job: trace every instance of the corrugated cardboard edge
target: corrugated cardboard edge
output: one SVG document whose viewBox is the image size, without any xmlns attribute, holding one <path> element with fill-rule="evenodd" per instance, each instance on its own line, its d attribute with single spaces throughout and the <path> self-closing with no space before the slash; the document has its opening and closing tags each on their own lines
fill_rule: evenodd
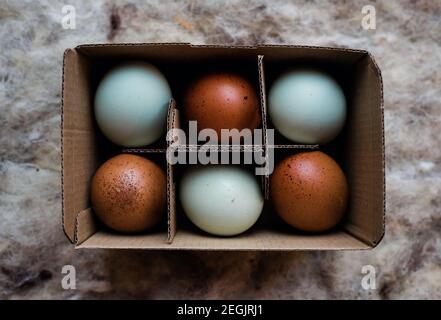
<svg viewBox="0 0 441 320">
<path fill-rule="evenodd" d="M 165 153 L 167 149 L 163 148 L 153 149 L 145 148 L 125 148 L 120 151 L 123 153 Z"/>
<path fill-rule="evenodd" d="M 75 47 L 75 49 L 79 49 L 97 47 L 101 47 L 136 46 L 184 46 L 196 48 L 231 48 L 246 49 L 257 50 L 260 48 L 299 48 L 306 49 L 323 50 L 342 51 L 358 53 L 362 53 L 369 54 L 369 52 L 365 50 L 361 49 L 356 49 L 345 47 L 318 46 L 304 45 L 273 44 L 242 45 L 233 45 L 211 44 L 194 44 L 183 42 L 128 42 L 126 43 L 91 43 L 81 44 Z"/>
<path fill-rule="evenodd" d="M 221 152 L 260 152 L 264 150 L 265 146 L 263 145 L 232 145 L 228 144 L 222 145 L 223 144 L 210 145 L 204 144 L 200 145 L 188 144 L 182 144 L 177 147 L 181 150 L 184 150 L 188 152 L 205 151 L 211 150 Z"/>
<path fill-rule="evenodd" d="M 64 234 L 68 238 L 71 243 L 74 243 L 75 239 L 74 234 L 72 237 L 67 231 L 65 225 L 65 208 L 64 185 L 64 128 L 64 106 L 65 84 L 65 74 L 66 60 L 67 54 L 74 50 L 69 48 L 64 51 L 63 55 L 62 76 L 61 102 L 60 109 L 61 109 L 60 116 L 61 120 L 60 121 L 60 141 L 61 145 L 60 149 L 61 155 L 60 159 L 61 163 L 61 183 L 62 215 L 62 226 Z"/>
<path fill-rule="evenodd" d="M 175 189 L 173 173 L 173 166 L 166 160 L 167 164 L 167 240 L 166 240 L 168 244 L 171 244 L 176 233 L 176 222 Z M 178 121 L 177 117 L 176 104 L 174 100 L 175 99 L 171 99 L 167 116 L 167 150 L 169 150 L 171 144 L 175 141 L 175 137 L 170 137 L 171 130 L 178 127 Z"/>
<path fill-rule="evenodd" d="M 175 195 L 176 189 L 173 180 L 173 168 L 171 164 L 167 164 L 167 243 L 170 244 L 173 242 L 174 237 L 176 233 L 176 226 Z"/>
<path fill-rule="evenodd" d="M 309 149 L 313 150 L 321 148 L 319 144 L 293 144 L 291 145 L 277 145 L 269 146 L 277 149 Z"/>
<path fill-rule="evenodd" d="M 164 46 L 164 45 L 171 46 L 191 46 L 191 44 L 190 43 L 182 42 L 130 42 L 126 43 L 122 42 L 124 43 L 89 43 L 77 45 L 75 48 L 79 49 L 83 48 L 94 47 L 109 47 L 128 46 Z"/>
<path fill-rule="evenodd" d="M 89 238 L 98 230 L 94 215 L 92 208 L 88 208 L 78 213 L 75 222 L 75 227 L 74 242 L 76 246 L 78 246 Z"/>
<path fill-rule="evenodd" d="M 321 50 L 343 51 L 350 52 L 368 54 L 368 51 L 367 51 L 363 49 L 356 49 L 344 47 L 338 47 L 322 46 L 300 45 L 277 44 L 276 44 L 261 44 L 257 46 L 257 49 L 262 48 L 272 48 L 270 47 L 279 48 L 295 48 Z"/>
<path fill-rule="evenodd" d="M 210 44 L 193 44 L 185 42 L 130 42 L 126 43 L 88 43 L 79 45 L 74 48 L 79 49 L 95 47 L 108 47 L 131 46 L 184 46 L 198 48 L 231 48 L 250 49 L 254 50 L 258 48 L 257 46 L 241 45 L 232 45 Z"/>
<path fill-rule="evenodd" d="M 269 159 L 268 156 L 268 148 L 267 125 L 267 113 L 266 96 L 265 81 L 263 61 L 264 57 L 263 55 L 258 55 L 258 66 L 259 88 L 260 98 L 262 125 L 263 135 L 263 139 L 264 151 L 263 149 L 264 157 L 264 165 L 266 169 Z M 262 179 L 264 197 L 265 201 L 269 199 L 269 173 L 265 169 L 265 173 Z"/>
</svg>

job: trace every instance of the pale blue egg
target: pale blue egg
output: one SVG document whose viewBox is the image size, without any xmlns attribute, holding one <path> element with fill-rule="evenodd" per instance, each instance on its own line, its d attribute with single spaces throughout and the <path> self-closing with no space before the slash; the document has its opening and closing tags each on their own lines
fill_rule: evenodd
<svg viewBox="0 0 441 320">
<path fill-rule="evenodd" d="M 276 129 L 285 137 L 294 142 L 313 144 L 321 144 L 326 143 L 332 140 L 339 134 L 343 127 L 346 119 L 346 100 L 342 89 L 336 81 L 330 76 L 325 73 L 315 69 L 297 69 L 284 74 L 274 82 L 269 93 L 269 115 Z"/>
<path fill-rule="evenodd" d="M 186 171 L 180 183 L 180 199 L 184 210 L 189 219 L 199 228 L 211 234 L 223 236 L 231 236 L 239 234 L 249 229 L 258 219 L 263 209 L 264 201 L 260 187 L 255 177 L 247 171 L 238 167 L 223 165 L 207 165 L 190 169 Z"/>
<path fill-rule="evenodd" d="M 129 147 L 136 147 L 148 145 L 156 141 L 165 133 L 168 105 L 171 98 L 171 91 L 168 82 L 159 70 L 151 64 L 140 62 L 134 62 L 121 65 L 108 72 L 100 82 L 96 92 L 94 106 L 96 120 L 100 129 L 107 138 L 118 145 Z"/>
</svg>

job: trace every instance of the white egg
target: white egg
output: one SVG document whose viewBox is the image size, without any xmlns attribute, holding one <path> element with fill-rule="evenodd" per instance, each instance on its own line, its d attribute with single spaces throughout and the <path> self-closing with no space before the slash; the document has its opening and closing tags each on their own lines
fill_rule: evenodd
<svg viewBox="0 0 441 320">
<path fill-rule="evenodd" d="M 209 165 L 207 166 L 201 166 L 189 169 L 183 176 L 180 185 L 180 199 L 184 210 L 189 219 L 199 228 L 211 234 L 223 236 L 231 236 L 239 234 L 249 229 L 258 219 L 263 209 L 264 201 L 259 184 L 254 176 L 246 170 L 233 166 Z"/>
<path fill-rule="evenodd" d="M 99 128 L 108 139 L 117 144 L 128 147 L 136 147 L 148 145 L 156 141 L 165 133 L 168 105 L 171 98 L 171 91 L 166 79 L 158 69 L 151 64 L 139 62 L 134 62 L 121 65 L 107 73 L 101 81 L 97 89 L 94 106 L 95 115 Z"/>
</svg>

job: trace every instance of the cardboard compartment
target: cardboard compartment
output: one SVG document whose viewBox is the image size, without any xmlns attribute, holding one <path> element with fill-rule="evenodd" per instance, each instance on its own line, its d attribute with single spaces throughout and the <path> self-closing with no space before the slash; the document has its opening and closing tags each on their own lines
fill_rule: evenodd
<svg viewBox="0 0 441 320">
<path fill-rule="evenodd" d="M 346 49 L 293 46 L 230 47 L 214 46 L 194 46 L 187 44 L 104 44 L 100 45 L 84 45 L 66 50 L 64 58 L 62 106 L 62 173 L 63 227 L 67 237 L 79 248 L 164 249 L 231 250 L 319 250 L 368 249 L 376 246 L 384 234 L 384 155 L 382 81 L 380 72 L 374 60 L 366 51 Z M 243 153 L 255 150 L 263 152 L 268 162 L 269 152 L 274 152 L 276 161 L 289 154 L 307 149 L 321 149 L 339 162 L 346 174 L 350 185 L 350 202 L 345 220 L 335 229 L 325 234 L 311 235 L 298 232 L 284 225 L 273 211 L 270 201 L 266 202 L 261 218 L 247 233 L 231 238 L 214 237 L 197 230 L 186 218 L 177 199 L 176 189 L 184 165 L 171 166 L 165 159 L 168 145 L 165 136 L 153 145 L 142 148 L 121 148 L 107 141 L 96 127 L 93 112 L 93 98 L 98 81 L 112 65 L 127 60 L 143 60 L 154 64 L 165 74 L 171 86 L 175 100 L 171 101 L 168 118 L 168 128 L 181 127 L 184 120 L 178 111 L 182 92 L 195 75 L 195 70 L 214 68 L 237 68 L 249 76 L 259 89 L 262 115 L 262 129 L 273 128 L 266 112 L 266 99 L 267 91 L 275 77 L 285 68 L 306 63 L 322 66 L 337 77 L 344 89 L 348 100 L 348 119 L 343 133 L 333 142 L 325 146 L 293 144 L 276 135 L 274 144 L 268 143 L 265 136 L 263 145 L 217 148 L 226 152 L 236 151 Z M 144 154 L 162 165 L 167 172 L 167 219 L 155 229 L 139 235 L 118 234 L 108 230 L 95 220 L 89 201 L 90 180 L 99 165 L 112 156 L 123 152 Z M 261 177 L 263 191 L 267 200 L 269 193 L 269 174 Z M 193 152 L 186 144 L 187 152 Z"/>
<path fill-rule="evenodd" d="M 211 235 L 197 228 L 186 216 L 182 208 L 177 196 L 175 196 L 176 202 L 176 233 L 173 237 L 173 241 L 170 245 L 170 249 L 219 250 L 302 250 L 325 249 L 331 250 L 338 249 L 368 249 L 367 245 L 343 230 L 341 226 L 327 233 L 313 235 L 295 230 L 287 225 L 276 215 L 269 200 L 265 202 L 264 209 L 259 219 L 254 226 L 242 234 L 234 237 L 219 237 Z M 181 176 L 184 171 L 190 166 L 186 165 L 177 165 L 173 167 L 175 183 L 178 195 Z M 254 172 L 256 165 L 241 165 L 247 170 Z M 264 182 L 262 179 L 261 183 L 262 191 L 264 188 Z M 291 154 L 294 150 L 291 149 L 282 151 L 287 151 Z M 244 152 L 238 151 L 243 155 Z"/>
<path fill-rule="evenodd" d="M 126 243 L 138 243 L 141 245 L 151 247 L 161 247 L 166 241 L 170 232 L 170 219 L 168 215 L 164 215 L 160 222 L 146 233 L 130 234 L 119 233 L 110 229 L 100 222 L 95 216 L 92 208 L 88 207 L 77 214 L 75 222 L 74 242 L 79 244 L 86 240 L 90 237 L 102 239 L 101 245 L 104 247 L 112 247 L 122 245 Z M 148 154 L 148 159 L 153 161 L 159 165 L 167 174 L 167 179 L 172 177 L 170 173 L 170 169 L 167 164 L 164 153 L 153 153 Z M 167 212 L 172 212 L 170 206 L 173 201 L 169 195 L 174 195 L 168 180 L 167 181 Z M 147 156 L 145 153 L 133 152 L 129 152 L 141 156 Z M 104 158 L 99 164 L 104 162 L 109 158 Z M 90 190 L 90 185 L 88 189 Z"/>
<path fill-rule="evenodd" d="M 271 51 L 266 51 L 263 59 L 262 66 L 266 97 L 269 97 L 269 92 L 274 83 L 280 76 L 286 72 L 296 68 L 309 67 L 316 68 L 324 71 L 335 79 L 343 90 L 347 99 L 348 113 L 352 108 L 352 96 L 354 93 L 354 84 L 356 70 L 355 66 L 359 60 L 363 57 L 363 52 L 358 52 L 353 54 L 349 54 L 344 50 L 335 52 L 331 55 L 326 53 L 330 50 L 323 48 L 313 50 L 294 48 L 285 48 L 281 51 L 273 47 Z M 292 142 L 279 133 L 275 128 L 271 121 L 269 115 L 267 127 L 274 130 L 275 134 L 273 143 L 275 148 L 314 148 L 318 146 Z M 265 105 L 266 110 L 269 107 Z"/>
<path fill-rule="evenodd" d="M 254 54 L 243 54 L 238 56 L 228 54 L 220 56 L 216 55 L 212 56 L 184 62 L 178 59 L 175 65 L 174 72 L 170 77 L 177 108 L 179 111 L 179 118 L 180 128 L 183 129 L 187 137 L 189 137 L 188 119 L 185 118 L 185 112 L 182 111 L 185 93 L 191 84 L 197 79 L 205 74 L 223 72 L 237 74 L 248 80 L 254 88 L 259 97 L 261 96 L 259 86 L 259 72 L 257 62 L 257 56 Z M 188 148 L 194 150 L 204 145 L 205 141 L 189 141 L 182 141 Z M 263 145 L 263 141 L 258 141 L 246 146 L 251 147 L 256 144 Z M 262 123 L 260 123 L 258 128 L 262 128 Z M 221 145 L 221 140 L 217 142 Z M 261 102 L 259 107 L 261 110 Z"/>
</svg>

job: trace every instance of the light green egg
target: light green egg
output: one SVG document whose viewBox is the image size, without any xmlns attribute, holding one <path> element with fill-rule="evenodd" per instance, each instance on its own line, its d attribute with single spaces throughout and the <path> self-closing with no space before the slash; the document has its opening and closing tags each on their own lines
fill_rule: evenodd
<svg viewBox="0 0 441 320">
<path fill-rule="evenodd" d="M 330 76 L 325 73 L 315 69 L 297 69 L 284 74 L 274 82 L 270 90 L 269 97 L 269 115 L 276 129 L 285 137 L 294 142 L 313 144 L 321 144 L 326 143 L 332 140 L 339 134 L 343 127 L 346 119 L 346 100 L 342 89 L 336 81 Z"/>
<path fill-rule="evenodd" d="M 118 145 L 129 147 L 136 147 L 148 145 L 156 141 L 165 133 L 168 105 L 172 95 L 168 82 L 159 70 L 151 64 L 140 62 L 134 62 L 121 65 L 108 72 L 100 82 L 96 92 L 94 104 L 95 117 L 100 129 L 107 138 Z"/>
<path fill-rule="evenodd" d="M 249 229 L 258 219 L 263 209 L 264 201 L 258 182 L 252 174 L 238 167 L 225 165 L 207 165 L 190 169 L 186 171 L 180 183 L 180 191 L 179 195 L 184 210 L 187 216 L 196 226 L 205 231 L 212 234 L 222 236 L 233 236 L 241 233 Z"/>
</svg>

